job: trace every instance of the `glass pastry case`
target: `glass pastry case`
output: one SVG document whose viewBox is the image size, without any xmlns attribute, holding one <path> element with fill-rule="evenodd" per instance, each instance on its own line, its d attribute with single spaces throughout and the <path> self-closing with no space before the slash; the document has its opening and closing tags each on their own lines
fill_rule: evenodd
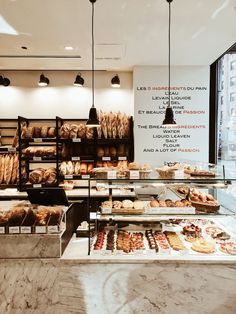
<svg viewBox="0 0 236 314">
<path fill-rule="evenodd" d="M 95 188 L 109 190 L 109 196 L 105 201 L 104 199 L 96 206 L 88 200 L 89 232 L 88 255 L 116 257 L 118 255 L 124 257 L 139 255 L 143 258 L 166 259 L 214 259 L 219 260 L 236 259 L 236 222 L 235 218 L 236 208 L 236 200 L 227 193 L 235 180 L 234 172 L 224 168 L 211 165 L 197 166 L 177 166 L 173 164 L 155 168 L 145 173 L 138 170 L 132 170 L 122 174 L 110 170 L 102 179 L 99 174 L 96 178 L 89 180 L 90 192 Z"/>
</svg>

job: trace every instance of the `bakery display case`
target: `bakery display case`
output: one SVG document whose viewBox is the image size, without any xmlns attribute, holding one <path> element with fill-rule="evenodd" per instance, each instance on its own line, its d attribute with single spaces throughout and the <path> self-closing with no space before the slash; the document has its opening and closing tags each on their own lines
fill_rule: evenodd
<svg viewBox="0 0 236 314">
<path fill-rule="evenodd" d="M 91 230 L 89 240 L 88 251 L 89 255 L 103 258 L 104 255 L 114 259 L 118 255 L 123 258 L 129 258 L 129 256 L 139 255 L 143 259 L 151 257 L 155 259 L 193 259 L 197 260 L 212 259 L 235 259 L 236 253 L 236 201 L 232 199 L 229 206 L 224 201 L 227 197 L 227 189 L 236 178 L 230 170 L 208 164 L 202 165 L 196 163 L 193 170 L 190 165 L 168 165 L 164 167 L 155 167 L 146 178 L 142 178 L 142 173 L 136 170 L 135 177 L 131 170 L 123 179 L 115 174 L 111 180 L 109 172 L 106 179 L 99 178 L 90 180 L 90 192 L 94 187 L 94 180 L 96 180 L 96 185 L 102 186 L 109 191 L 109 197 L 101 202 L 97 208 L 89 204 L 89 218 L 91 227 L 95 223 L 95 232 Z M 125 189 L 133 192 L 133 196 L 119 198 L 113 193 L 114 189 Z"/>
</svg>

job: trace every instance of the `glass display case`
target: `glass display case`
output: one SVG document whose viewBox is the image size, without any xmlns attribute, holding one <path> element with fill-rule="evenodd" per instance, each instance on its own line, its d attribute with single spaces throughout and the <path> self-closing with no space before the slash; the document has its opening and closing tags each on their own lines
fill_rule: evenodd
<svg viewBox="0 0 236 314">
<path fill-rule="evenodd" d="M 236 200 L 228 192 L 236 178 L 234 171 L 228 168 L 207 164 L 179 164 L 173 163 L 144 172 L 139 170 L 130 170 L 122 174 L 114 170 L 109 171 L 101 176 L 89 180 L 90 192 L 94 189 L 109 191 L 109 196 L 105 201 L 104 199 L 96 206 L 88 198 L 89 226 L 89 236 L 88 255 L 104 256 L 127 258 L 138 255 L 144 258 L 165 259 L 194 259 L 198 260 L 213 259 L 219 260 L 226 259 L 236 259 L 236 222 L 235 218 L 236 208 Z"/>
</svg>

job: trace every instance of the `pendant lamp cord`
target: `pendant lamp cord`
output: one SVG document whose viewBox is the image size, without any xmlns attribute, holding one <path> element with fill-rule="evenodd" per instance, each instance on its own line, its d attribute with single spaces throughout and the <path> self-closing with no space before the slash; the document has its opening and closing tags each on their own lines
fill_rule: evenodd
<svg viewBox="0 0 236 314">
<path fill-rule="evenodd" d="M 94 86 L 95 88 L 94 80 L 95 82 L 94 77 L 94 3 L 92 3 L 92 108 L 94 108 Z"/>
<path fill-rule="evenodd" d="M 168 32 L 168 76 L 169 74 L 168 81 L 168 99 L 169 97 L 168 107 L 170 107 L 171 103 L 171 98 L 170 87 L 171 75 L 170 70 L 171 54 L 171 2 L 169 2 L 169 15 Z"/>
</svg>

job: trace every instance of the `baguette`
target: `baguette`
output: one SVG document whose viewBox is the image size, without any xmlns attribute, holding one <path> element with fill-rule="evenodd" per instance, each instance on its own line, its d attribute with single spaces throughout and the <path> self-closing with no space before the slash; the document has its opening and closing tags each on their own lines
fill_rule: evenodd
<svg viewBox="0 0 236 314">
<path fill-rule="evenodd" d="M 4 183 L 3 182 L 4 176 L 4 166 L 5 156 L 3 155 L 1 156 L 0 157 L 0 184 Z"/>
<path fill-rule="evenodd" d="M 17 180 L 18 166 L 19 166 L 18 163 L 18 155 L 16 154 L 14 155 L 13 168 L 11 178 L 11 184 L 15 184 Z"/>
</svg>

